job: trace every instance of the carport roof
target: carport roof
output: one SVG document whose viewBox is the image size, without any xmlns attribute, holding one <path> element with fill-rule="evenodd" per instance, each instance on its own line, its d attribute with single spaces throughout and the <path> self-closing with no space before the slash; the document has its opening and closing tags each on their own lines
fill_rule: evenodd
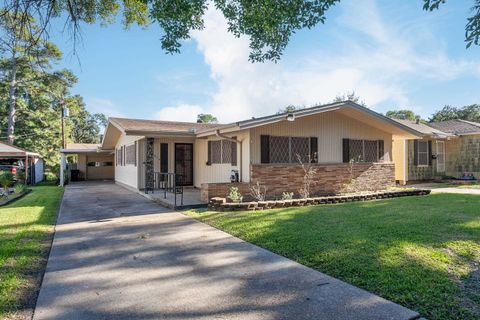
<svg viewBox="0 0 480 320">
<path fill-rule="evenodd" d="M 67 144 L 66 148 L 60 150 L 61 153 L 69 154 L 88 153 L 107 152 L 111 150 L 100 150 L 101 144 L 96 144 L 76 143 L 70 143 L 72 144 Z"/>
<path fill-rule="evenodd" d="M 6 142 L 0 142 L 0 157 L 24 157 L 28 156 L 35 157 L 39 158 L 41 156 L 39 154 L 34 152 L 30 152 L 22 148 L 13 145 Z"/>
</svg>

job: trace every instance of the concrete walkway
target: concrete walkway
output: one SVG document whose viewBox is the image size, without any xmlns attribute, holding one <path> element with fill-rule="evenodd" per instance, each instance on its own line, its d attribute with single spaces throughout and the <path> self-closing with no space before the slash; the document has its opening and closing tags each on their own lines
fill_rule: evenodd
<svg viewBox="0 0 480 320">
<path fill-rule="evenodd" d="M 34 320 L 47 319 L 335 319 L 417 319 L 417 313 L 362 290 L 245 242 L 179 213 L 167 210 L 134 193 L 113 184 L 74 184 L 66 188 L 53 245 L 34 316 Z"/>
<path fill-rule="evenodd" d="M 433 193 L 444 193 L 467 194 L 471 194 L 480 195 L 480 188 L 476 187 L 478 188 L 473 187 L 469 188 L 468 185 L 463 185 L 460 189 L 459 185 L 455 186 L 444 183 L 422 183 L 420 184 L 413 184 L 410 186 L 417 188 L 421 188 L 430 189 L 432 194 Z"/>
</svg>

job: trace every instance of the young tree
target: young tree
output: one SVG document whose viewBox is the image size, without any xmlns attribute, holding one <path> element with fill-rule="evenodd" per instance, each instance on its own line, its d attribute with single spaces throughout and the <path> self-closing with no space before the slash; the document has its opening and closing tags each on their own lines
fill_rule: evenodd
<svg viewBox="0 0 480 320">
<path fill-rule="evenodd" d="M 250 60 L 255 62 L 269 60 L 275 61 L 279 60 L 292 35 L 299 30 L 305 28 L 311 28 L 326 21 L 326 12 L 341 0 L 294 0 L 290 1 L 272 0 L 254 1 L 232 0 L 194 0 L 190 1 L 176 0 L 90 0 L 80 1 L 58 0 L 3 0 L 3 8 L 13 12 L 17 12 L 22 16 L 37 16 L 42 22 L 42 30 L 49 28 L 51 17 L 66 17 L 66 25 L 70 26 L 74 36 L 78 34 L 81 23 L 94 23 L 99 21 L 103 23 L 111 23 L 118 12 L 123 10 L 123 19 L 126 26 L 135 23 L 143 26 L 150 24 L 150 19 L 158 23 L 163 32 L 161 43 L 163 49 L 169 53 L 180 53 L 181 42 L 190 38 L 191 30 L 201 30 L 204 26 L 204 15 L 210 3 L 225 16 L 228 24 L 228 31 L 238 37 L 243 35 L 250 39 Z M 465 27 L 465 39 L 467 48 L 473 44 L 480 45 L 480 0 L 473 0 L 472 14 L 467 19 L 467 23 Z M 423 0 L 423 10 L 432 11 L 440 8 L 448 0 Z"/>
<path fill-rule="evenodd" d="M 355 91 L 351 91 L 346 93 L 337 95 L 332 101 L 333 103 L 337 102 L 341 102 L 346 101 L 348 100 L 356 103 L 362 106 L 366 107 L 366 103 L 358 96 L 355 93 Z"/>
<path fill-rule="evenodd" d="M 459 108 L 448 105 L 444 106 L 441 110 L 436 111 L 429 120 L 430 122 L 447 121 L 445 120 L 459 119 L 471 121 L 476 122 L 480 122 L 480 104 L 472 104 L 474 105 L 469 105 Z"/>
<path fill-rule="evenodd" d="M 421 118 L 420 116 L 416 114 L 411 110 L 406 109 L 403 109 L 399 110 L 393 110 L 387 111 L 385 115 L 388 117 L 398 119 L 405 120 L 409 120 L 414 121 Z"/>
<path fill-rule="evenodd" d="M 302 106 L 289 105 L 285 107 L 278 110 L 277 114 L 287 113 L 290 113 L 304 108 L 306 107 Z"/>
<path fill-rule="evenodd" d="M 218 119 L 214 116 L 210 114 L 203 113 L 197 115 L 197 123 L 218 123 Z"/>
</svg>

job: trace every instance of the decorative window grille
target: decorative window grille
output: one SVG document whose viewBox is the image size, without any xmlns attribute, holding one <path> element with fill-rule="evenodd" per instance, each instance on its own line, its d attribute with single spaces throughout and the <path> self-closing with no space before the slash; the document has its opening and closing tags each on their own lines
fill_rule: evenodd
<svg viewBox="0 0 480 320">
<path fill-rule="evenodd" d="M 270 136 L 270 163 L 290 163 L 290 137 Z"/>
<path fill-rule="evenodd" d="M 429 152 L 428 141 L 418 141 L 418 165 L 423 166 L 428 166 L 429 164 Z"/>
<path fill-rule="evenodd" d="M 293 137 L 273 136 L 269 136 L 269 163 L 298 163 L 298 155 L 301 158 L 302 162 L 308 162 L 309 157 L 310 153 L 310 138 L 306 137 Z"/>
<path fill-rule="evenodd" d="M 355 162 L 365 162 L 367 163 L 376 162 L 384 159 L 384 144 L 383 140 L 370 140 L 348 139 L 344 139 L 344 162 L 348 162 L 353 160 Z"/>
<path fill-rule="evenodd" d="M 125 161 L 126 165 L 136 165 L 136 144 L 133 144 L 125 147 L 126 149 L 125 153 L 126 153 L 125 157 Z"/>
<path fill-rule="evenodd" d="M 364 162 L 365 159 L 363 146 L 364 140 L 355 140 L 351 139 L 350 142 L 350 149 L 349 151 L 350 159 L 353 159 L 354 162 Z"/>
<path fill-rule="evenodd" d="M 123 149 L 122 147 L 116 150 L 116 165 L 118 166 L 122 166 L 123 164 Z"/>
<path fill-rule="evenodd" d="M 364 140 L 364 156 L 365 162 L 377 162 L 378 160 L 378 141 L 376 140 Z"/>
<path fill-rule="evenodd" d="M 218 140 L 214 141 L 208 141 L 209 164 L 227 164 L 229 163 L 233 165 L 237 165 L 237 143 L 229 140 Z"/>
<path fill-rule="evenodd" d="M 297 137 L 292 137 L 291 140 L 291 162 L 298 162 L 298 158 L 299 156 L 301 160 L 304 164 L 305 163 L 309 161 L 310 149 L 310 140 L 309 138 Z"/>
</svg>

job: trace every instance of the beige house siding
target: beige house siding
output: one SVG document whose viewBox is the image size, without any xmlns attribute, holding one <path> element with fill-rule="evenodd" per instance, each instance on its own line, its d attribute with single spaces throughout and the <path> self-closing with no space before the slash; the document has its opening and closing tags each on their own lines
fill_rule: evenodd
<svg viewBox="0 0 480 320">
<path fill-rule="evenodd" d="M 465 172 L 473 174 L 477 179 L 480 178 L 480 135 L 467 135 L 459 138 L 453 139 L 446 141 L 445 147 L 446 151 L 446 175 L 458 178 L 462 176 Z"/>
<path fill-rule="evenodd" d="M 138 142 L 137 145 L 137 166 L 131 164 L 121 165 L 117 164 L 117 155 L 115 151 L 114 166 L 115 164 L 115 181 L 117 181 L 133 188 L 138 188 L 138 167 L 139 162 L 138 155 L 139 154 L 138 149 Z M 115 148 L 116 150 L 123 146 L 127 146 L 133 144 L 144 137 L 138 136 L 129 136 L 122 134 L 116 144 Z"/>
<path fill-rule="evenodd" d="M 361 139 L 384 140 L 384 156 L 385 162 L 390 162 L 392 158 L 392 135 L 368 125 L 364 123 L 337 112 L 329 112 L 307 117 L 299 118 L 292 122 L 285 121 L 251 129 L 251 161 L 254 165 L 260 163 L 260 135 L 266 135 L 312 137 L 318 137 L 318 161 L 323 164 L 334 163 L 340 163 L 343 161 L 342 156 L 342 138 Z"/>
<path fill-rule="evenodd" d="M 441 177 L 444 173 L 438 174 L 436 168 L 436 161 L 434 158 L 431 162 L 431 165 L 425 166 L 419 166 L 414 163 L 414 140 L 407 140 L 408 148 L 408 181 L 425 180 L 429 180 Z M 436 140 L 427 140 L 425 141 L 432 141 L 432 154 L 435 155 L 436 153 Z"/>
<path fill-rule="evenodd" d="M 87 180 L 106 180 L 114 178 L 114 166 L 106 166 L 92 167 L 86 166 L 86 174 Z M 86 162 L 101 162 L 113 162 L 113 155 L 98 154 L 86 155 Z"/>
<path fill-rule="evenodd" d="M 392 146 L 392 158 L 395 165 L 395 180 L 400 181 L 400 183 L 405 183 L 408 179 L 406 170 L 407 164 L 406 165 L 407 159 L 407 152 L 406 152 L 408 144 L 408 140 L 402 139 L 394 139 Z"/>
<path fill-rule="evenodd" d="M 219 183 L 230 182 L 230 178 L 231 170 L 240 170 L 240 165 L 242 162 L 242 168 L 241 173 L 243 182 L 250 182 L 250 154 L 250 134 L 249 130 L 244 130 L 242 131 L 227 135 L 229 137 L 235 136 L 237 140 L 241 141 L 242 149 L 240 153 L 240 144 L 237 142 L 237 165 L 233 166 L 230 164 L 215 164 L 207 165 L 208 157 L 208 141 L 221 140 L 221 138 L 215 136 L 211 136 L 206 139 L 197 139 L 194 146 L 194 183 L 196 187 L 201 187 L 201 183 Z M 240 154 L 242 151 L 242 159 L 240 159 Z"/>
</svg>

